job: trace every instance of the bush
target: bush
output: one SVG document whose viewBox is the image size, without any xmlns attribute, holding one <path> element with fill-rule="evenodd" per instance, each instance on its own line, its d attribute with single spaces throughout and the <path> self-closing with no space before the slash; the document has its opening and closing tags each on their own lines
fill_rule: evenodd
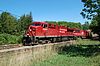
<svg viewBox="0 0 100 66">
<path fill-rule="evenodd" d="M 16 44 L 21 43 L 22 36 L 19 36 L 7 34 L 0 34 L 0 44 Z"/>
</svg>

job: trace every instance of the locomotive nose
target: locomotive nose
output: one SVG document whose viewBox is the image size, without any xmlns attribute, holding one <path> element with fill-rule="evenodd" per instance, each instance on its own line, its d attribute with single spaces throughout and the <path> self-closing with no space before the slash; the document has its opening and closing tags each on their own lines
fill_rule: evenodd
<svg viewBox="0 0 100 66">
<path fill-rule="evenodd" d="M 35 36 L 35 34 L 36 28 L 32 26 L 29 26 L 28 30 L 25 32 L 25 35 L 30 37 Z"/>
<path fill-rule="evenodd" d="M 32 26 L 30 26 L 29 29 L 31 31 L 35 31 L 36 29 L 36 27 Z"/>
</svg>

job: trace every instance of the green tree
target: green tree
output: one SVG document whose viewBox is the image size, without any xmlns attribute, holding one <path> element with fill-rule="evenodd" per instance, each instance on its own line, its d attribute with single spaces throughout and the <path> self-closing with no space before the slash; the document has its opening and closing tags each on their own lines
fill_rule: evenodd
<svg viewBox="0 0 100 66">
<path fill-rule="evenodd" d="M 16 18 L 13 16 L 8 12 L 2 12 L 0 16 L 0 32 L 3 33 L 13 34 L 14 33 L 16 29 L 16 24 L 15 26 L 16 22 Z"/>
<path fill-rule="evenodd" d="M 92 19 L 91 26 L 92 29 L 93 27 L 93 30 L 97 30 L 93 32 L 97 32 L 99 35 L 100 37 L 100 25 L 99 27 L 100 23 L 100 0 L 81 0 L 84 4 L 84 8 L 82 10 L 81 14 L 84 18 L 91 19 Z M 96 22 L 96 23 L 95 24 L 95 22 Z M 98 25 L 95 25 L 96 24 Z"/>
<path fill-rule="evenodd" d="M 89 28 L 93 30 L 92 31 L 95 33 L 96 33 L 100 34 L 98 33 L 99 31 L 99 25 L 97 19 L 99 19 L 95 16 L 92 20 L 90 25 Z"/>
<path fill-rule="evenodd" d="M 85 18 L 86 18 L 90 19 L 96 15 L 96 16 L 100 16 L 100 0 L 81 0 L 84 4 L 84 8 L 82 10 L 81 15 Z"/>
<path fill-rule="evenodd" d="M 30 14 L 25 15 L 24 13 L 23 17 L 22 15 L 18 21 L 18 27 L 17 28 L 19 32 L 23 32 L 25 29 L 26 31 L 26 29 L 31 22 L 32 24 L 33 19 L 32 21 L 32 15 L 30 11 Z"/>
<path fill-rule="evenodd" d="M 82 25 L 83 29 L 84 30 L 88 30 L 89 28 L 89 22 L 84 22 L 86 23 Z"/>
</svg>

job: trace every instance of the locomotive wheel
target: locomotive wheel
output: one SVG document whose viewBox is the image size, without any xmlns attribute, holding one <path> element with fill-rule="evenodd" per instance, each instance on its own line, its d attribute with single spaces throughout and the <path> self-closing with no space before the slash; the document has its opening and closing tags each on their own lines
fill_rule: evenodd
<svg viewBox="0 0 100 66">
<path fill-rule="evenodd" d="M 26 46 L 26 40 L 24 36 L 22 40 L 23 46 Z"/>
<path fill-rule="evenodd" d="M 23 37 L 22 42 L 24 46 L 28 46 L 32 45 L 32 41 L 30 37 Z"/>
<path fill-rule="evenodd" d="M 56 38 L 52 38 L 51 42 L 53 43 L 57 41 Z"/>
<path fill-rule="evenodd" d="M 24 47 L 26 45 L 25 41 L 26 42 L 23 38 L 22 42 Z"/>
</svg>

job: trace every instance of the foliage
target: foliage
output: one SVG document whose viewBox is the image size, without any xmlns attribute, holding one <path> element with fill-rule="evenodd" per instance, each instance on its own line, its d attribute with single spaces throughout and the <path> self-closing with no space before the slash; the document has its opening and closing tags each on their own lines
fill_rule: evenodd
<svg viewBox="0 0 100 66">
<path fill-rule="evenodd" d="M 84 8 L 82 10 L 81 14 L 84 18 L 91 19 L 92 19 L 92 21 L 90 27 L 92 29 L 94 30 L 91 30 L 100 35 L 100 25 L 99 27 L 100 23 L 100 0 L 81 0 L 84 4 Z"/>
<path fill-rule="evenodd" d="M 90 19 L 96 15 L 100 16 L 100 0 L 81 0 L 84 4 L 84 8 L 82 10 L 81 15 L 85 18 L 86 18 Z"/>
<path fill-rule="evenodd" d="M 0 33 L 4 33 L 11 34 L 15 35 L 19 33 L 19 34 L 25 30 L 28 24 L 29 25 L 32 21 L 32 17 L 31 13 L 26 15 L 21 16 L 19 19 L 15 18 L 11 13 L 7 12 L 2 12 L 0 15 Z"/>
<path fill-rule="evenodd" d="M 19 31 L 23 31 L 26 30 L 27 26 L 32 23 L 32 14 L 31 13 L 27 15 L 25 15 L 25 14 L 21 16 L 19 20 L 18 19 L 18 24 L 19 28 L 18 26 Z"/>
<path fill-rule="evenodd" d="M 98 19 L 97 21 L 98 17 L 96 15 L 92 20 L 89 28 L 93 30 L 92 31 L 95 33 L 96 33 L 100 34 L 97 32 L 100 32 L 99 30 L 99 26 L 100 24 L 98 24 Z"/>
<path fill-rule="evenodd" d="M 89 22 L 84 22 L 86 23 L 82 25 L 83 30 L 88 30 L 90 25 L 89 26 Z"/>
<path fill-rule="evenodd" d="M 3 44 L 17 44 L 23 42 L 21 41 L 22 37 L 23 36 L 18 36 L 7 34 L 0 34 L 0 45 Z"/>
<path fill-rule="evenodd" d="M 82 29 L 82 27 L 81 23 L 68 22 L 64 21 L 57 21 L 59 22 L 53 21 L 45 21 L 47 22 L 60 25 L 72 28 L 77 28 Z"/>
<path fill-rule="evenodd" d="M 24 31 L 25 31 L 27 26 L 32 22 L 32 15 L 30 11 L 30 14 L 24 15 L 22 16 L 18 19 L 11 14 L 12 13 L 6 12 L 2 12 L 0 15 L 0 44 L 11 44 L 20 43 L 21 41 L 21 37 L 23 37 L 19 35 L 23 35 Z"/>
<path fill-rule="evenodd" d="M 3 12 L 0 16 L 0 24 L 1 28 L 0 26 L 0 32 L 5 33 L 11 34 L 15 31 L 16 27 L 15 23 L 16 25 L 16 18 L 11 15 L 11 14 L 7 12 Z"/>
</svg>

